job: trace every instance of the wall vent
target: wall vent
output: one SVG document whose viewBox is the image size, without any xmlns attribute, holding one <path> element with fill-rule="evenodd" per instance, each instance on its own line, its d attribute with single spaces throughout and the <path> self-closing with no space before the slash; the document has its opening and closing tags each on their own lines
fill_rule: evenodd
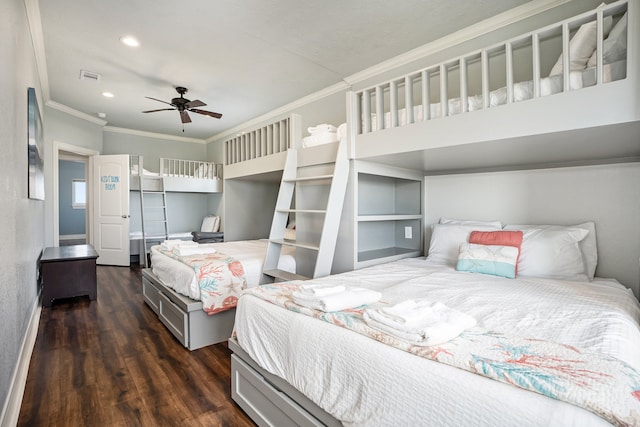
<svg viewBox="0 0 640 427">
<path fill-rule="evenodd" d="M 83 80 L 95 82 L 99 82 L 101 78 L 101 74 L 86 70 L 81 70 L 80 75 L 80 80 Z"/>
</svg>

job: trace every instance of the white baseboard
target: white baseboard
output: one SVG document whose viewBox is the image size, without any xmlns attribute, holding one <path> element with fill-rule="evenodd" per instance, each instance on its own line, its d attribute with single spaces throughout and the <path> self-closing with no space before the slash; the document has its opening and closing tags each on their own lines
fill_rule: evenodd
<svg viewBox="0 0 640 427">
<path fill-rule="evenodd" d="M 82 239 L 86 239 L 86 234 L 75 234 L 71 235 L 61 235 L 59 236 L 59 240 L 71 240 Z"/>
<path fill-rule="evenodd" d="M 40 300 L 40 294 L 36 299 L 25 335 L 22 343 L 17 365 L 14 371 L 8 395 L 3 407 L 2 413 L 0 417 L 0 427 L 12 427 L 16 426 L 18 421 L 28 373 L 29 366 L 37 335 L 42 307 Z"/>
</svg>

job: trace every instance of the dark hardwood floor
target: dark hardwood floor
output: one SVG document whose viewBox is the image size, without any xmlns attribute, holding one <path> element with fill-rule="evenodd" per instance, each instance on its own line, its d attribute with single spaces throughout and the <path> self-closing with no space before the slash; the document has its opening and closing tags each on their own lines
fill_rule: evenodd
<svg viewBox="0 0 640 427">
<path fill-rule="evenodd" d="M 52 308 L 43 308 L 36 342 L 31 361 L 18 426 L 251 426 L 255 425 L 232 400 L 230 394 L 230 354 L 226 342 L 190 352 L 177 341 L 143 301 L 141 290 L 141 271 L 139 267 L 113 267 L 97 266 L 98 298 L 94 302 L 85 297 L 54 301 Z"/>
</svg>

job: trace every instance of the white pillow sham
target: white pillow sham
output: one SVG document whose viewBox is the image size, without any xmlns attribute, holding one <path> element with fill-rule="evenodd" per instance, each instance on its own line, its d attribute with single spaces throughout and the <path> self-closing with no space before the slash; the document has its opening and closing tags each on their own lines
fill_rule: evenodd
<svg viewBox="0 0 640 427">
<path fill-rule="evenodd" d="M 500 230 L 500 227 L 489 225 L 461 224 L 434 224 L 427 258 L 430 262 L 455 266 L 457 262 L 460 245 L 464 243 L 468 243 L 469 236 L 472 231 L 493 231 Z"/>
<path fill-rule="evenodd" d="M 495 227 L 502 228 L 502 223 L 499 221 L 493 221 L 471 220 L 461 220 L 443 217 L 442 219 L 441 217 L 439 223 L 442 224 L 465 225 L 474 225 L 491 226 Z M 478 230 L 481 231 L 483 230 Z"/>
<path fill-rule="evenodd" d="M 580 71 L 585 69 L 590 58 L 596 48 L 597 40 L 597 22 L 596 20 L 582 24 L 570 40 L 569 53 L 569 63 L 570 71 Z M 551 76 L 563 73 L 562 53 L 552 68 L 549 74 Z M 613 19 L 610 15 L 603 19 L 603 33 L 605 38 L 611 29 Z"/>
<path fill-rule="evenodd" d="M 579 243 L 588 234 L 587 230 L 579 228 L 565 228 L 561 229 L 549 228 L 545 229 L 539 228 L 525 229 L 518 264 L 518 276 L 524 276 L 555 279 L 581 281 L 588 281 L 585 265 Z"/>
<path fill-rule="evenodd" d="M 583 260 L 585 267 L 585 273 L 590 280 L 593 280 L 598 261 L 595 223 L 591 221 L 583 223 L 569 226 L 555 225 L 507 225 L 503 228 L 506 230 L 521 230 L 525 231 L 529 229 L 544 229 L 565 230 L 571 228 L 577 228 L 586 230 L 588 233 L 579 243 L 579 247 L 582 254 Z"/>
<path fill-rule="evenodd" d="M 603 63 L 608 64 L 616 62 L 620 60 L 626 59 L 627 43 L 627 11 L 616 24 L 610 32 L 608 36 L 603 43 Z M 597 51 L 594 51 L 587 64 L 587 67 L 594 67 L 597 62 Z"/>
</svg>

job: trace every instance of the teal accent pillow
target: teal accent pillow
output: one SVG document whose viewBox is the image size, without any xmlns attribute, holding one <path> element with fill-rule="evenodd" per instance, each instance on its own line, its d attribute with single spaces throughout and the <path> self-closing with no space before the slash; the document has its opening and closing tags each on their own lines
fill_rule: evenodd
<svg viewBox="0 0 640 427">
<path fill-rule="evenodd" d="M 515 278 L 518 255 L 518 248 L 512 246 L 484 245 L 468 243 L 463 243 L 460 247 L 456 270 L 461 271 L 485 274 L 510 278 Z"/>
</svg>

